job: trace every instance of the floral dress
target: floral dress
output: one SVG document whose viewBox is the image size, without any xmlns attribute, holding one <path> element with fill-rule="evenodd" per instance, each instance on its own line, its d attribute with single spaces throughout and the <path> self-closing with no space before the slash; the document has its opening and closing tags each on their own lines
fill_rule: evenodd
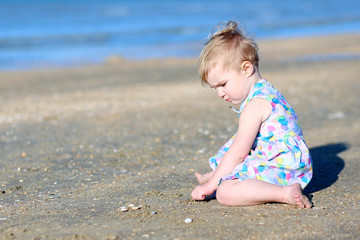
<svg viewBox="0 0 360 240">
<path fill-rule="evenodd" d="M 235 167 L 231 173 L 223 177 L 220 182 L 225 180 L 234 179 L 244 180 L 250 178 L 257 179 L 274 184 L 286 186 L 299 183 L 303 189 L 310 181 L 313 175 L 312 166 L 312 160 L 308 148 L 305 143 L 301 129 L 298 124 L 297 117 L 294 111 L 279 91 L 274 88 L 271 84 L 264 79 L 262 79 L 256 83 L 246 99 L 242 104 L 239 111 L 239 116 L 246 105 L 254 98 L 259 98 L 264 99 L 271 103 L 272 107 L 272 111 L 268 119 L 263 122 L 250 151 L 243 162 Z M 218 151 L 217 155 L 209 159 L 210 166 L 214 171 L 224 155 L 233 143 L 236 134 Z"/>
</svg>

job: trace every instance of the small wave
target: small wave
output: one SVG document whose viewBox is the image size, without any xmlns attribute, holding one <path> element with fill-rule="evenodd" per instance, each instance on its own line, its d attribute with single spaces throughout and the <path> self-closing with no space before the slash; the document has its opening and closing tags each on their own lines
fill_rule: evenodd
<svg viewBox="0 0 360 240">
<path fill-rule="evenodd" d="M 118 6 L 120 7 L 111 7 L 107 8 L 102 11 L 105 16 L 110 17 L 126 17 L 131 15 L 131 9 L 128 7 L 122 6 Z"/>
<path fill-rule="evenodd" d="M 345 61 L 360 60 L 360 54 L 342 53 L 333 53 L 331 54 L 315 54 L 307 55 L 292 59 L 283 60 L 283 62 L 289 62 L 289 61 L 298 63 L 317 62 L 339 61 Z"/>
<path fill-rule="evenodd" d="M 89 35 L 83 34 L 68 35 L 48 36 L 37 36 L 18 38 L 4 38 L 0 39 L 0 49 L 4 49 L 8 50 L 12 49 L 16 49 L 18 50 L 23 48 L 48 47 L 55 47 L 70 45 L 92 44 L 97 43 L 106 43 L 111 38 L 111 34 L 87 34 Z"/>
<path fill-rule="evenodd" d="M 97 32 L 85 34 L 84 33 L 78 34 L 51 35 L 18 37 L 6 37 L 0 38 L 0 49 L 7 50 L 15 49 L 18 50 L 26 48 L 60 47 L 82 45 L 102 45 L 109 44 L 112 42 L 117 42 L 118 44 L 125 45 L 142 44 L 142 45 L 151 43 L 155 41 L 168 41 L 175 38 L 177 42 L 183 41 L 187 38 L 194 38 L 194 36 L 198 37 L 199 32 L 204 31 L 200 28 L 195 26 L 188 27 L 184 26 L 176 26 L 174 27 L 167 27 L 148 29 L 135 29 L 130 31 L 116 32 Z"/>
</svg>

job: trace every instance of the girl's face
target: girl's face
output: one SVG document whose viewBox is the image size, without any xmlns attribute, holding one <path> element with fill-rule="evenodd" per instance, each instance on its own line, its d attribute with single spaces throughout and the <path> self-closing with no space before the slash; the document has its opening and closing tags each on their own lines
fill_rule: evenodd
<svg viewBox="0 0 360 240">
<path fill-rule="evenodd" d="M 222 62 L 219 62 L 216 66 L 209 71 L 207 82 L 211 87 L 216 89 L 219 97 L 230 103 L 235 104 L 239 104 L 243 102 L 248 95 L 250 91 L 251 87 L 251 81 L 247 77 L 244 70 L 238 71 L 232 69 L 226 70 L 223 66 Z"/>
</svg>

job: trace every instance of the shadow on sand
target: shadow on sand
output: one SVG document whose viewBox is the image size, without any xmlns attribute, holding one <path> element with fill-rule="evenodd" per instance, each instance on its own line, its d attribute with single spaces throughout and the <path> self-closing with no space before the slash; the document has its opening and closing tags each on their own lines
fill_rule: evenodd
<svg viewBox="0 0 360 240">
<path fill-rule="evenodd" d="M 308 186 L 304 190 L 304 194 L 308 195 L 326 188 L 330 186 L 336 182 L 340 173 L 345 165 L 344 161 L 337 155 L 342 152 L 348 149 L 349 145 L 345 143 L 335 143 L 322 146 L 316 147 L 310 149 L 313 161 L 313 167 L 314 175 L 311 181 Z"/>
</svg>

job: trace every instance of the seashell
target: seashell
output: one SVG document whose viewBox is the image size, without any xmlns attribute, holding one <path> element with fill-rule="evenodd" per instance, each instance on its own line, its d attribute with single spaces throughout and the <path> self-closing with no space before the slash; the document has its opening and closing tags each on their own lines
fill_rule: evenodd
<svg viewBox="0 0 360 240">
<path fill-rule="evenodd" d="M 125 206 L 123 206 L 118 209 L 118 210 L 122 212 L 127 212 L 129 209 Z"/>
<path fill-rule="evenodd" d="M 141 209 L 142 205 L 138 206 L 133 206 L 132 209 L 135 210 Z"/>
<path fill-rule="evenodd" d="M 132 208 L 136 206 L 134 204 L 130 204 L 129 203 L 128 207 Z"/>
<path fill-rule="evenodd" d="M 193 220 L 191 218 L 187 218 L 183 221 L 186 223 L 191 223 Z"/>
</svg>

